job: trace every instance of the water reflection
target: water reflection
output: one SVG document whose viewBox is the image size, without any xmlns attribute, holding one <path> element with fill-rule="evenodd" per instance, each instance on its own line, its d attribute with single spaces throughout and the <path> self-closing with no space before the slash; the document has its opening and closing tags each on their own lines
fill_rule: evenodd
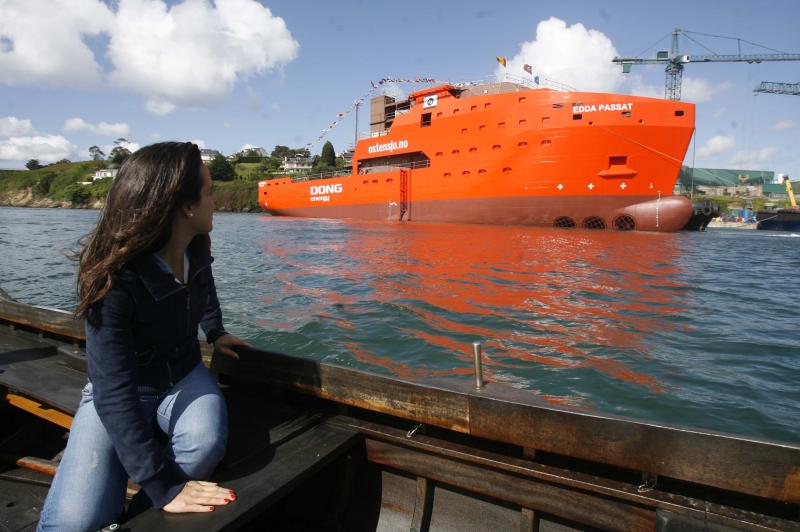
<svg viewBox="0 0 800 532">
<path fill-rule="evenodd" d="M 676 326 L 670 317 L 685 312 L 685 293 L 674 235 L 556 230 L 538 228 L 319 221 L 311 233 L 306 225 L 302 241 L 292 231 L 293 219 L 260 218 L 266 229 L 263 250 L 277 259 L 272 292 L 263 295 L 264 309 L 258 324 L 274 330 L 302 332 L 324 343 L 329 358 L 341 363 L 357 363 L 409 379 L 422 375 L 465 377 L 471 374 L 471 341 L 482 340 L 486 356 L 485 373 L 489 379 L 536 391 L 549 400 L 578 407 L 588 405 L 585 386 L 553 386 L 553 372 L 568 372 L 578 380 L 597 375 L 658 393 L 665 387 L 646 367 L 652 353 L 647 341 L 648 334 Z"/>
</svg>

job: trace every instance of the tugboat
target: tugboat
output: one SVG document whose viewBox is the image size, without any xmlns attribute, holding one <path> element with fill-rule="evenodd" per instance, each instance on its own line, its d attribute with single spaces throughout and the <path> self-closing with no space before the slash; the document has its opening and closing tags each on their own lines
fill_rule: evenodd
<svg viewBox="0 0 800 532">
<path fill-rule="evenodd" d="M 771 211 L 758 211 L 756 215 L 757 227 L 758 230 L 770 230 L 800 232 L 800 209 L 798 209 L 791 183 L 787 174 L 784 178 L 784 182 L 790 202 L 792 208 L 784 209 L 779 209 Z"/>
</svg>

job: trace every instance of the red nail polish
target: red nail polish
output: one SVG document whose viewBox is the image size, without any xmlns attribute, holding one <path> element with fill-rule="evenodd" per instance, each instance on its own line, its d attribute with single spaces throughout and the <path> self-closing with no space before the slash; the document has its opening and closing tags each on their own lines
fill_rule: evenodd
<svg viewBox="0 0 800 532">
<path fill-rule="evenodd" d="M 228 503 L 231 501 L 228 499 L 224 499 L 225 504 L 226 503 Z"/>
</svg>

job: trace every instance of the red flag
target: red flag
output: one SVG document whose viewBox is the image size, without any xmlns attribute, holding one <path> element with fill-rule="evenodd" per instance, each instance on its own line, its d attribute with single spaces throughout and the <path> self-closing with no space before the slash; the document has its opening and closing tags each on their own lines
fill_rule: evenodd
<svg viewBox="0 0 800 532">
<path fill-rule="evenodd" d="M 507 61 L 505 57 L 501 57 L 500 56 L 496 57 L 497 62 L 501 64 L 504 67 L 506 67 L 507 63 Z"/>
<path fill-rule="evenodd" d="M 524 64 L 523 69 L 528 73 L 532 75 L 532 66 L 528 64 Z"/>
</svg>

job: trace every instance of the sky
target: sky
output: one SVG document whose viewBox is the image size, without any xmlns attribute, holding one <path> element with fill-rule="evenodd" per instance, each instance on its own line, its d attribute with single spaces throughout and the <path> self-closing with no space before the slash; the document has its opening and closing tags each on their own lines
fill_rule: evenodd
<svg viewBox="0 0 800 532">
<path fill-rule="evenodd" d="M 99 146 L 107 155 L 120 137 L 130 149 L 165 140 L 190 140 L 228 155 L 247 147 L 306 146 L 317 154 L 328 139 L 339 153 L 353 143 L 356 132 L 355 112 L 347 112 L 382 79 L 428 78 L 466 83 L 508 73 L 524 77 L 523 64 L 530 64 L 537 76 L 581 90 L 664 97 L 664 66 L 635 66 L 628 75 L 610 60 L 616 56 L 649 58 L 670 47 L 674 27 L 694 32 L 679 40 L 684 54 L 736 54 L 741 44 L 742 53 L 800 53 L 800 0 L 588 1 L 436 1 L 178 0 L 0 0 L 0 168 L 21 168 L 31 158 L 46 162 L 89 159 L 88 147 Z M 748 63 L 688 63 L 683 74 L 683 100 L 697 103 L 696 134 L 684 162 L 702 167 L 768 170 L 800 178 L 800 96 L 753 94 L 760 81 L 800 82 L 800 61 Z M 391 82 L 378 88 L 400 96 L 429 85 Z M 358 132 L 369 130 L 368 98 L 358 114 Z M 508 58 L 505 71 L 495 57 Z"/>
</svg>

